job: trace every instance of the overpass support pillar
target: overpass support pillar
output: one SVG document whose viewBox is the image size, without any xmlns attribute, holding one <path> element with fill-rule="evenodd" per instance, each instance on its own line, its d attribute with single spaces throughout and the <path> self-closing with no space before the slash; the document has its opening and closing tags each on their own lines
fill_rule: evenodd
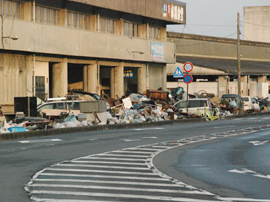
<svg viewBox="0 0 270 202">
<path fill-rule="evenodd" d="M 228 88 L 229 84 L 228 86 L 230 80 L 229 76 L 223 75 L 224 76 L 219 76 L 218 79 L 218 95 L 217 95 L 220 99 L 223 94 L 227 94 L 228 92 Z"/>
<path fill-rule="evenodd" d="M 260 83 L 267 83 L 267 76 L 261 76 L 257 78 L 259 84 Z"/>
<path fill-rule="evenodd" d="M 248 95 L 248 88 L 249 90 L 248 85 L 248 76 L 241 76 L 241 95 L 246 96 Z"/>
</svg>

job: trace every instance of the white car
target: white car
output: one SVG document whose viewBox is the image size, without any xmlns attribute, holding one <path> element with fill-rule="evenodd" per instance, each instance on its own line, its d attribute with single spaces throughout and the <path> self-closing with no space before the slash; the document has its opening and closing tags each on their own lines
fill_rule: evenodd
<svg viewBox="0 0 270 202">
<path fill-rule="evenodd" d="M 202 115 L 203 114 L 208 110 L 211 114 L 212 113 L 212 109 L 211 102 L 209 98 L 192 98 L 188 100 L 188 113 L 191 114 L 198 114 L 199 111 Z M 174 107 L 179 111 L 185 113 L 187 113 L 187 100 L 181 100 L 174 104 Z"/>
<path fill-rule="evenodd" d="M 55 101 L 45 102 L 41 104 L 37 107 L 37 111 L 40 116 L 47 116 L 45 117 L 52 119 L 50 118 L 58 117 L 62 114 L 60 113 L 65 113 L 70 112 L 70 113 L 75 115 L 77 117 L 80 112 L 80 103 L 83 102 L 87 102 L 83 100 L 73 100 L 75 101 L 69 100 L 58 100 L 60 101 Z"/>
<path fill-rule="evenodd" d="M 253 107 L 252 97 L 248 96 L 242 96 L 242 100 L 244 104 L 244 110 L 251 110 Z"/>
</svg>

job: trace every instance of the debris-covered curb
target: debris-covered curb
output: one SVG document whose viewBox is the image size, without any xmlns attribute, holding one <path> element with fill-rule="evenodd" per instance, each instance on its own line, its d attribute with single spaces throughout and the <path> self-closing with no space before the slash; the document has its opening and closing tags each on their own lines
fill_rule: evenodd
<svg viewBox="0 0 270 202">
<path fill-rule="evenodd" d="M 252 116 L 256 117 L 254 116 L 261 116 L 270 115 L 270 112 L 257 112 L 255 113 L 249 113 L 238 115 L 227 116 L 223 116 L 222 119 L 228 120 L 238 118 L 243 118 Z"/>
<path fill-rule="evenodd" d="M 164 125 L 173 125 L 186 123 L 201 122 L 206 122 L 207 120 L 203 118 L 194 118 L 192 119 L 170 120 L 167 121 L 149 122 L 138 123 L 122 124 L 102 125 L 88 126 L 79 127 L 67 128 L 52 129 L 40 130 L 21 132 L 7 133 L 0 134 L 0 141 L 9 140 L 20 139 L 36 137 L 50 136 L 55 135 L 60 135 L 72 133 L 79 133 L 84 132 L 108 130 L 121 129 L 137 128 L 148 127 L 152 127 Z"/>
<path fill-rule="evenodd" d="M 194 118 L 190 119 L 187 119 L 173 120 L 154 122 L 133 123 L 127 124 L 122 124 L 104 125 L 86 126 L 82 127 L 70 128 L 50 129 L 44 130 L 37 130 L 33 131 L 21 132 L 10 133 L 0 134 L 0 141 L 10 140 L 21 139 L 37 137 L 42 137 L 46 136 L 59 135 L 74 133 L 79 133 L 84 132 L 108 130 L 121 129 L 137 128 L 146 127 L 152 127 L 164 125 L 174 125 L 187 123 L 202 122 L 206 122 L 207 120 L 203 118 Z M 239 115 L 226 116 L 221 119 L 228 120 L 238 118 L 243 118 L 253 116 L 251 117 L 270 115 L 270 112 L 266 112 L 262 113 L 254 113 Z"/>
</svg>

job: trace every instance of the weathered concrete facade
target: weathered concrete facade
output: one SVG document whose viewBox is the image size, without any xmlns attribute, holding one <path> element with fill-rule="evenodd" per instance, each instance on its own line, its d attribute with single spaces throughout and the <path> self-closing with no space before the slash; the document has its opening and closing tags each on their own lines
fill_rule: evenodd
<svg viewBox="0 0 270 202">
<path fill-rule="evenodd" d="M 244 38 L 247 40 L 255 41 L 266 42 L 270 43 L 270 15 L 270 6 L 257 6 L 255 7 L 244 7 Z"/>
<path fill-rule="evenodd" d="M 147 88 L 166 88 L 166 64 L 173 64 L 176 60 L 174 43 L 167 41 L 166 30 L 166 24 L 184 24 L 186 19 L 186 11 L 185 4 L 171 0 L 140 0 L 136 1 L 130 0 L 41 0 L 28 0 L 12 1 L 9 5 L 6 0 L 1 0 L 0 5 L 0 15 L 3 23 L 2 30 L 2 40 L 0 57 L 1 61 L 0 72 L 2 88 L 1 89 L 0 105 L 4 106 L 4 111 L 12 112 L 14 97 L 23 96 L 39 96 L 43 98 L 63 96 L 67 94 L 68 86 L 78 82 L 82 83 L 81 90 L 101 94 L 105 93 L 114 98 L 124 96 L 127 90 L 143 93 Z"/>
</svg>

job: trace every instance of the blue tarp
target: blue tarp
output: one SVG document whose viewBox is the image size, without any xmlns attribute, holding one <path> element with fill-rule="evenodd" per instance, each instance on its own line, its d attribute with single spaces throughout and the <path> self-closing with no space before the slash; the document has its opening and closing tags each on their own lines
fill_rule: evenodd
<svg viewBox="0 0 270 202">
<path fill-rule="evenodd" d="M 65 121 L 63 122 L 73 122 L 77 121 L 76 116 L 75 115 L 71 115 L 69 116 L 63 120 Z"/>
<path fill-rule="evenodd" d="M 12 133 L 13 132 L 26 132 L 26 128 L 24 127 L 11 127 L 7 129 Z"/>
</svg>

